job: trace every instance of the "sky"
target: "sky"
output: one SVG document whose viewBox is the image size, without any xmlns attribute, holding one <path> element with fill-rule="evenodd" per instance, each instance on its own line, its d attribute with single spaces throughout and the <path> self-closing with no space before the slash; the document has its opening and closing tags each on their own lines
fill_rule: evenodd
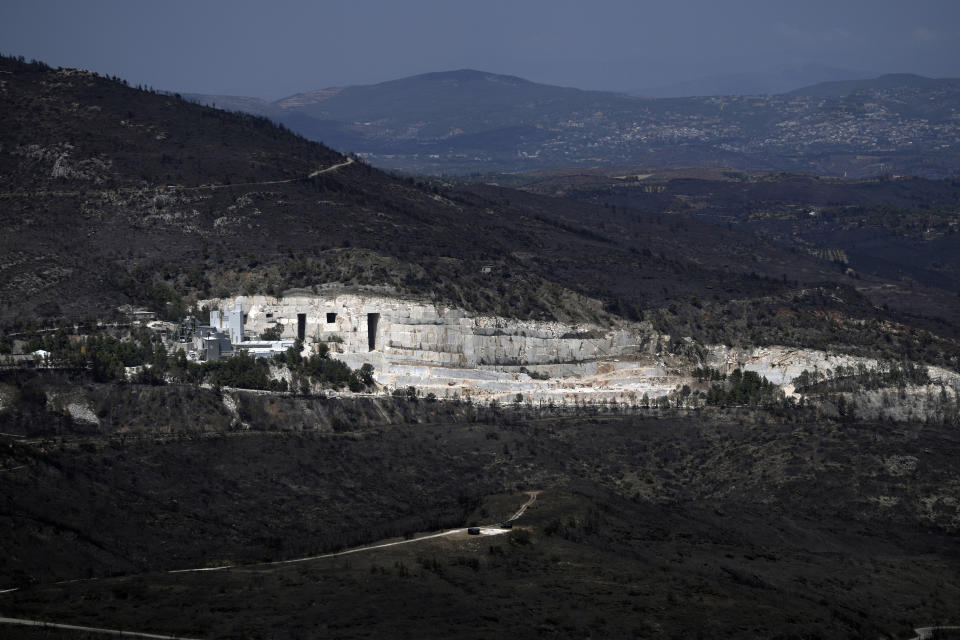
<svg viewBox="0 0 960 640">
<path fill-rule="evenodd" d="M 723 75 L 764 71 L 809 64 L 876 73 L 909 72 L 935 77 L 960 77 L 960 0 L 657 0 L 339 0 L 291 1 L 207 0 L 0 0 L 0 53 L 42 60 L 54 66 L 86 68 L 166 91 L 254 96 L 273 100 L 299 92 L 334 86 L 374 83 L 427 72 L 469 68 L 518 76 L 538 82 L 582 88 L 628 91 Z"/>
</svg>

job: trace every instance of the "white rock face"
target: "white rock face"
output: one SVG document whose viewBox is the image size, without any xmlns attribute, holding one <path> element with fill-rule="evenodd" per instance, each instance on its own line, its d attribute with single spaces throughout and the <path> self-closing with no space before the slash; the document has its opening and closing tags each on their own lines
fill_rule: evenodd
<svg viewBox="0 0 960 640">
<path fill-rule="evenodd" d="M 439 397 L 467 396 L 515 400 L 517 392 L 532 401 L 574 402 L 588 395 L 593 399 L 629 402 L 645 394 L 655 398 L 672 390 L 681 377 L 667 374 L 648 353 L 658 338 L 647 325 L 634 324 L 611 330 L 599 326 L 517 320 L 494 316 L 473 316 L 462 310 L 387 297 L 346 294 L 337 296 L 301 295 L 283 297 L 253 296 L 201 301 L 205 306 L 231 310 L 238 301 L 244 314 L 247 337 L 257 337 L 265 330 L 280 324 L 283 339 L 303 337 L 307 344 L 327 343 L 333 356 L 356 368 L 367 362 L 375 366 L 375 380 L 390 388 L 413 386 Z M 518 368 L 549 375 L 550 380 L 536 380 Z"/>
<path fill-rule="evenodd" d="M 62 393 L 58 391 L 47 390 L 45 393 L 47 410 L 67 413 L 74 421 L 99 427 L 101 422 L 89 404 L 89 400 L 84 396 L 82 391 L 74 390 L 67 393 Z"/>
<path fill-rule="evenodd" d="M 66 410 L 74 421 L 100 426 L 100 421 L 99 419 L 90 407 L 85 404 L 73 402 L 66 405 L 65 408 Z"/>
<path fill-rule="evenodd" d="M 761 347 L 746 349 L 731 348 L 721 345 L 708 346 L 707 364 L 727 373 L 738 367 L 747 371 L 753 371 L 782 387 L 787 394 L 793 393 L 794 388 L 792 383 L 804 370 L 826 374 L 840 366 L 851 367 L 862 365 L 868 369 L 875 369 L 879 363 L 874 359 L 807 349 L 778 346 Z M 940 367 L 930 366 L 928 371 L 932 381 L 952 387 L 960 386 L 960 376 L 956 373 Z"/>
<path fill-rule="evenodd" d="M 640 325 L 631 330 L 607 331 L 594 326 L 515 320 L 493 316 L 469 316 L 463 310 L 377 296 L 350 295 L 331 297 L 304 295 L 275 298 L 264 296 L 249 296 L 201 302 L 219 308 L 232 308 L 235 302 L 239 302 L 246 317 L 245 328 L 248 336 L 256 336 L 278 323 L 283 329 L 282 338 L 303 338 L 307 343 L 343 340 L 338 345 L 344 355 L 375 354 L 368 357 L 386 359 L 391 362 L 469 368 L 485 365 L 513 365 L 574 363 L 637 353 Z"/>
<path fill-rule="evenodd" d="M 587 361 L 636 353 L 640 337 L 637 330 L 606 331 L 594 326 L 515 320 L 492 316 L 469 316 L 463 310 L 377 296 L 350 295 L 331 297 L 302 295 L 279 298 L 252 296 L 201 302 L 222 309 L 231 308 L 239 301 L 246 316 L 245 327 L 247 335 L 255 337 L 278 323 L 283 329 L 282 339 L 302 337 L 307 343 L 337 340 L 345 358 L 360 354 L 375 354 L 366 357 L 400 363 L 472 368 L 482 365 L 560 364 Z"/>
<path fill-rule="evenodd" d="M 777 385 L 788 385 L 805 370 L 823 372 L 841 366 L 847 367 L 859 364 L 872 368 L 878 364 L 875 360 L 840 354 L 834 354 L 816 350 L 776 346 L 745 349 L 732 348 L 721 345 L 716 345 L 708 348 L 707 364 L 728 373 L 737 368 L 758 373 Z"/>
<path fill-rule="evenodd" d="M 515 402 L 519 393 L 523 401 L 567 403 L 590 401 L 636 404 L 663 397 L 687 384 L 694 388 L 693 369 L 703 364 L 728 373 L 736 368 L 759 373 L 791 395 L 794 391 L 792 381 L 805 370 L 822 372 L 861 364 L 874 369 L 876 360 L 814 350 L 777 346 L 743 349 L 718 345 L 708 346 L 702 363 L 660 353 L 657 348 L 670 337 L 657 334 L 648 324 L 632 323 L 614 328 L 469 315 L 465 310 L 376 295 L 298 295 L 284 297 L 252 296 L 200 301 L 209 308 L 234 309 L 238 302 L 245 317 L 246 337 L 257 338 L 265 330 L 280 324 L 283 339 L 304 338 L 306 351 L 326 342 L 333 356 L 355 369 L 368 362 L 375 367 L 375 380 L 387 390 L 412 386 L 441 398 L 467 398 Z M 930 366 L 931 378 L 956 389 L 960 384 L 960 375 L 944 369 Z M 529 374 L 548 376 L 544 381 Z"/>
</svg>

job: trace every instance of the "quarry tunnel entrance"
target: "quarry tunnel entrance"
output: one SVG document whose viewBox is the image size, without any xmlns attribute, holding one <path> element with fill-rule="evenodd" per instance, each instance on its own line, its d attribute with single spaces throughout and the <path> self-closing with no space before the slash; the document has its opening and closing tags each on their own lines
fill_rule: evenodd
<svg viewBox="0 0 960 640">
<path fill-rule="evenodd" d="M 306 313 L 298 313 L 297 316 L 297 335 L 298 339 L 303 340 L 305 339 L 306 319 Z"/>
<path fill-rule="evenodd" d="M 377 331 L 380 315 L 379 313 L 367 313 L 368 335 L 368 345 L 369 351 L 376 351 L 376 341 Z"/>
</svg>

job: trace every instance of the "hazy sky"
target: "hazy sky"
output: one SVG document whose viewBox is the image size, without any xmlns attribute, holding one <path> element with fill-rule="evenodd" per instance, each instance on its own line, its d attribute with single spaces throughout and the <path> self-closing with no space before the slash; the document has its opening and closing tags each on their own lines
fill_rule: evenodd
<svg viewBox="0 0 960 640">
<path fill-rule="evenodd" d="M 912 72 L 935 77 L 960 77 L 960 0 L 625 0 L 320 0 L 311 2 L 224 0 L 0 0 L 0 52 L 40 59 L 56 66 L 82 67 L 165 90 L 258 96 L 273 99 L 301 91 L 339 85 L 372 83 L 430 71 L 471 68 L 520 76 L 535 81 L 584 88 L 631 90 L 725 74 L 765 70 L 806 63 L 877 72 Z"/>
</svg>

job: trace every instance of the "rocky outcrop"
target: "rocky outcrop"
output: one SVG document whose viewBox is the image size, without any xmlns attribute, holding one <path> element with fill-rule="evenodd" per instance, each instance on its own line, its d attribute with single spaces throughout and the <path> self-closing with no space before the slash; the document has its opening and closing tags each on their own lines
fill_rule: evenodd
<svg viewBox="0 0 960 640">
<path fill-rule="evenodd" d="M 877 368 L 879 363 L 876 359 L 809 349 L 780 346 L 772 346 L 745 348 L 734 348 L 721 345 L 713 345 L 707 348 L 706 364 L 727 373 L 737 368 L 749 371 L 754 371 L 781 387 L 789 394 L 794 392 L 793 381 L 804 371 L 822 373 L 827 380 L 831 377 L 830 373 L 841 367 L 848 368 L 862 366 L 869 370 Z M 932 382 L 952 387 L 960 386 L 960 376 L 955 372 L 936 366 L 927 367 Z"/>
</svg>

